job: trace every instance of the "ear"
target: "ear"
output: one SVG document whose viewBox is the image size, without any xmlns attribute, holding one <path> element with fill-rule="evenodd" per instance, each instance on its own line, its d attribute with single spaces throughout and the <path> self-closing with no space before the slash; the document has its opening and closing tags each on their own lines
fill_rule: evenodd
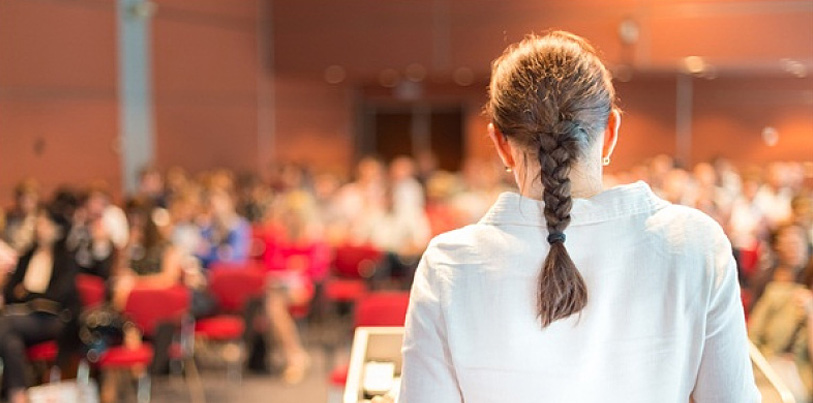
<svg viewBox="0 0 813 403">
<path fill-rule="evenodd" d="M 494 145 L 499 156 L 505 166 L 512 169 L 515 167 L 515 163 L 512 152 L 512 148 L 506 137 L 495 127 L 493 123 L 489 123 L 487 127 L 489 137 Z"/>
<path fill-rule="evenodd" d="M 613 109 L 608 118 L 608 123 L 604 135 L 604 141 L 602 149 L 602 158 L 609 158 L 612 154 L 616 146 L 618 138 L 618 133 L 621 122 L 621 117 L 620 113 L 617 109 Z"/>
</svg>

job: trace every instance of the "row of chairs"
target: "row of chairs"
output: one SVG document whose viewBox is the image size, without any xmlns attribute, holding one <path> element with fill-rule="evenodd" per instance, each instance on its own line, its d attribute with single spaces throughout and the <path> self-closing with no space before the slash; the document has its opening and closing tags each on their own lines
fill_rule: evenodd
<svg viewBox="0 0 813 403">
<path fill-rule="evenodd" d="M 273 274 L 262 259 L 256 259 L 248 263 L 239 265 L 216 265 L 209 270 L 209 290 L 217 302 L 222 314 L 192 322 L 189 319 L 189 291 L 181 286 L 158 290 L 150 289 L 134 289 L 126 302 L 125 313 L 147 338 L 153 335 L 158 323 L 165 322 L 177 324 L 181 330 L 182 337 L 170 348 L 171 359 L 189 366 L 196 372 L 192 358 L 195 339 L 226 344 L 233 348 L 223 348 L 225 352 L 243 351 L 242 337 L 246 327 L 255 325 L 245 323 L 241 314 L 249 299 L 262 297 L 266 286 L 267 276 Z M 331 272 L 322 283 L 321 293 L 327 305 L 354 304 L 368 294 L 367 279 L 383 257 L 380 251 L 367 245 L 347 245 L 335 249 L 331 263 Z M 125 370 L 147 367 L 154 357 L 153 347 L 148 343 L 143 343 L 138 348 L 114 347 L 107 350 L 92 363 L 102 370 Z M 80 274 L 77 278 L 77 286 L 84 309 L 93 309 L 104 302 L 105 286 L 101 278 Z M 30 361 L 44 368 L 55 361 L 58 352 L 56 343 L 51 341 L 31 346 L 26 353 Z M 359 305 L 356 325 L 367 325 L 375 322 L 376 315 L 363 314 L 371 309 L 369 304 L 378 304 L 375 299 Z M 231 375 L 240 376 L 242 361 L 241 354 L 223 354 Z M 139 401 L 149 401 L 150 378 L 145 370 L 139 378 L 138 389 Z M 298 319 L 304 318 L 310 310 L 310 306 L 291 307 L 292 315 Z M 402 324 L 403 320 L 384 319 L 386 323 Z"/>
</svg>

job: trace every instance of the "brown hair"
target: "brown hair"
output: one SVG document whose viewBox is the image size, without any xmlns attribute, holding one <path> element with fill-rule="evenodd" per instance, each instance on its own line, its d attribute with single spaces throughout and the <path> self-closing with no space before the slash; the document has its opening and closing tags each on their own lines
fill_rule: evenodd
<svg viewBox="0 0 813 403">
<path fill-rule="evenodd" d="M 580 311 L 587 305 L 587 289 L 584 281 L 568 253 L 564 243 L 564 232 L 571 220 L 572 201 L 569 174 L 574 162 L 583 156 L 607 126 L 610 113 L 614 107 L 615 94 L 610 74 L 601 62 L 594 48 L 582 38 L 566 32 L 555 31 L 542 36 L 533 35 L 510 47 L 493 63 L 488 102 L 486 110 L 497 130 L 532 155 L 536 155 L 540 166 L 539 177 L 543 186 L 544 215 L 547 227 L 550 250 L 544 262 L 539 279 L 538 311 L 543 327 Z"/>
</svg>

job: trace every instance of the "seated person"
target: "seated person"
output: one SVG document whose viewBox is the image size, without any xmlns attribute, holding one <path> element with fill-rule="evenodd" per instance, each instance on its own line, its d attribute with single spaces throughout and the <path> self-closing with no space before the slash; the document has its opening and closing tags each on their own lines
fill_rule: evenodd
<svg viewBox="0 0 813 403">
<path fill-rule="evenodd" d="M 6 213 L 4 230 L 2 233 L 4 240 L 14 249 L 21 254 L 29 250 L 31 246 L 35 241 L 34 236 L 34 230 L 37 213 L 37 206 L 40 200 L 39 187 L 36 181 L 29 179 L 21 182 L 14 188 L 14 204 L 10 210 Z"/>
<path fill-rule="evenodd" d="M 813 392 L 813 366 L 811 366 L 811 352 L 808 345 L 808 316 L 803 308 L 808 304 L 799 302 L 809 295 L 809 285 L 799 281 L 811 261 L 806 244 L 806 237 L 802 228 L 796 225 L 784 225 L 777 229 L 772 238 L 771 246 L 776 257 L 776 262 L 769 272 L 771 276 L 751 313 L 749 321 L 749 336 L 762 353 L 767 357 L 796 397 L 797 402 L 809 402 Z M 798 373 L 794 373 L 786 368 L 795 368 Z"/>
<path fill-rule="evenodd" d="M 245 262 L 249 256 L 251 241 L 251 227 L 247 220 L 238 215 L 236 211 L 234 198 L 229 189 L 221 185 L 219 186 L 210 186 L 205 193 L 206 207 L 205 213 L 202 217 L 201 234 L 202 242 L 198 252 L 198 256 L 204 269 L 210 267 L 212 263 L 221 262 L 238 263 Z"/>
<path fill-rule="evenodd" d="M 281 346 L 286 365 L 283 374 L 283 380 L 289 383 L 297 383 L 302 380 L 309 364 L 309 358 L 303 347 L 295 324 L 290 313 L 291 308 L 309 303 L 314 293 L 314 283 L 322 281 L 326 275 L 330 260 L 329 246 L 322 238 L 322 232 L 317 219 L 318 215 L 313 198 L 305 191 L 295 190 L 282 194 L 273 207 L 272 214 L 265 230 L 270 234 L 264 261 L 269 271 L 269 288 L 266 295 L 265 308 L 270 320 L 275 337 Z"/>
<path fill-rule="evenodd" d="M 162 208 L 155 208 L 135 200 L 126 207 L 130 223 L 129 245 L 124 249 L 126 264 L 115 278 L 112 298 L 113 306 L 120 311 L 124 310 L 130 292 L 135 288 L 164 289 L 179 284 L 183 273 L 180 254 L 176 247 L 169 241 L 170 221 L 168 212 Z M 168 368 L 168 350 L 175 330 L 173 325 L 159 325 L 152 337 L 155 353 L 151 369 L 155 373 L 165 372 Z"/>
<path fill-rule="evenodd" d="M 74 329 L 80 306 L 78 295 L 75 286 L 76 266 L 65 241 L 71 225 L 66 217 L 54 209 L 38 208 L 35 213 L 34 242 L 30 248 L 21 255 L 13 272 L 1 271 L 5 284 L 4 288 L 5 308 L 0 319 L 0 357 L 3 363 L 3 386 L 7 389 L 9 401 L 15 403 L 26 401 L 25 348 L 38 343 L 60 338 L 60 356 L 57 361 L 61 363 L 73 349 L 72 338 L 59 336 L 67 335 L 70 329 Z"/>
</svg>

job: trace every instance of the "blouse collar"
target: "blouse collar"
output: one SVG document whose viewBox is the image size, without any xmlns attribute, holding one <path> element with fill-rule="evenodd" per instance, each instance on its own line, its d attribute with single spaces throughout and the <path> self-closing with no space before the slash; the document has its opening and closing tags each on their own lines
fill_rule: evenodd
<svg viewBox="0 0 813 403">
<path fill-rule="evenodd" d="M 612 220 L 618 218 L 658 210 L 671 204 L 657 197 L 646 183 L 639 181 L 631 184 L 617 186 L 606 190 L 590 198 L 574 198 L 571 213 L 572 219 L 571 226 L 582 225 Z M 543 217 L 544 202 L 524 197 L 514 192 L 503 192 L 479 223 L 490 225 L 502 225 L 545 226 L 545 221 Z"/>
</svg>

